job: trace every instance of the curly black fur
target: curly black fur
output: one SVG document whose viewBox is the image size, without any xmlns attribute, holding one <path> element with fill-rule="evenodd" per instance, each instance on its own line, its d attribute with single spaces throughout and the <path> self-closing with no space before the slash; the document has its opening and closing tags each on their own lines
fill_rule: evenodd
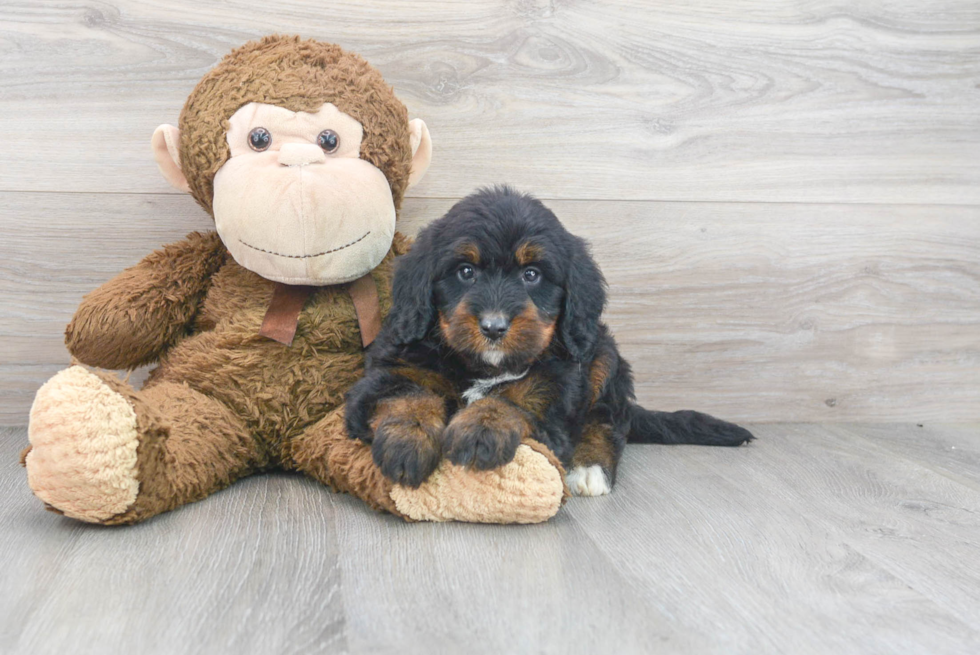
<svg viewBox="0 0 980 655">
<path fill-rule="evenodd" d="M 567 467 L 599 465 L 611 487 L 625 442 L 737 446 L 754 438 L 746 429 L 697 412 L 652 412 L 635 404 L 631 370 L 600 317 L 606 301 L 605 282 L 584 240 L 570 234 L 540 201 L 505 187 L 482 190 L 460 201 L 444 216 L 421 231 L 411 252 L 396 261 L 392 309 L 380 334 L 368 352 L 365 377 L 347 394 L 347 425 L 350 436 L 370 442 L 380 440 L 374 429 L 383 429 L 385 418 L 376 416 L 380 401 L 396 397 L 424 399 L 439 396 L 446 412 L 437 419 L 446 426 L 436 446 L 453 462 L 490 470 L 512 459 L 518 438 L 525 436 L 544 442 Z M 420 444 L 421 453 L 409 451 L 402 457 L 375 455 L 385 474 L 403 484 L 417 486 L 436 468 L 430 445 Z M 519 378 L 481 387 L 479 381 L 503 377 Z"/>
</svg>

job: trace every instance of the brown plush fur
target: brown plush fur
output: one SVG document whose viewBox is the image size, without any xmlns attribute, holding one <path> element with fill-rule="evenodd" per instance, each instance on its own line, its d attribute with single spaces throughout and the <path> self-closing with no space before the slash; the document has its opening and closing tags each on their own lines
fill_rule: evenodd
<svg viewBox="0 0 980 655">
<path fill-rule="evenodd" d="M 180 116 L 180 164 L 194 197 L 205 210 L 212 214 L 213 178 L 231 154 L 225 138 L 229 118 L 241 107 L 250 102 L 273 104 L 294 111 L 316 112 L 325 103 L 331 103 L 360 122 L 364 129 L 360 157 L 380 169 L 385 175 L 391 188 L 395 207 L 400 208 L 409 177 L 412 155 L 410 143 L 407 111 L 377 70 L 360 57 L 333 44 L 284 36 L 269 36 L 233 51 L 205 76 L 190 95 Z"/>
<path fill-rule="evenodd" d="M 343 402 L 343 394 L 363 372 L 363 358 L 354 305 L 343 286 L 319 288 L 300 314 L 295 340 L 290 348 L 257 335 L 275 284 L 245 269 L 226 256 L 216 234 L 197 234 L 157 251 L 86 297 L 67 331 L 68 350 L 84 364 L 105 368 L 133 368 L 158 355 L 159 363 L 140 392 L 108 375 L 100 376 L 134 406 L 143 439 L 138 453 L 141 488 L 136 506 L 106 523 L 132 523 L 202 498 L 253 471 L 273 466 L 301 470 L 339 490 L 354 492 L 375 508 L 396 512 L 390 497 L 390 485 L 373 465 L 369 448 L 346 438 L 342 419 L 326 420 Z M 389 310 L 392 260 L 409 249 L 409 241 L 397 233 L 390 253 L 371 274 L 377 284 L 382 312 Z M 194 261 L 222 264 L 210 277 L 201 277 L 204 267 L 190 265 Z M 133 301 L 139 303 L 139 314 L 131 310 Z"/>
<path fill-rule="evenodd" d="M 212 276 L 229 258 L 216 232 L 206 234 L 192 233 L 185 240 L 167 246 L 147 256 L 135 267 L 128 269 L 86 296 L 66 330 L 66 344 L 70 352 L 83 362 L 99 362 L 99 366 L 114 369 L 130 369 L 155 361 L 163 350 L 173 345 L 183 337 L 211 283 Z"/>
<path fill-rule="evenodd" d="M 80 514 L 79 518 L 107 524 L 131 524 L 204 497 L 251 473 L 273 467 L 299 470 L 336 489 L 357 495 L 372 507 L 401 515 L 392 496 L 392 485 L 375 463 L 370 446 L 347 437 L 343 417 L 344 394 L 363 373 L 364 361 L 357 315 L 346 285 L 318 287 L 305 303 L 290 347 L 258 335 L 276 284 L 235 263 L 216 233 L 194 233 L 151 254 L 84 298 L 66 333 L 67 348 L 79 362 L 98 368 L 127 369 L 158 363 L 140 391 L 106 373 L 95 373 L 110 389 L 124 398 L 135 412 L 137 495 L 125 511 L 114 515 Z M 269 37 L 235 50 L 201 80 L 181 114 L 181 166 L 195 198 L 210 214 L 214 175 L 230 156 L 225 137 L 229 117 L 246 102 L 272 103 L 294 111 L 315 111 L 326 101 L 358 120 L 364 128 L 360 157 L 380 169 L 388 180 L 397 213 L 408 182 L 412 159 L 407 112 L 380 76 L 364 60 L 333 45 L 284 37 Z M 411 406 L 391 408 L 392 426 L 407 444 L 422 453 L 428 432 L 444 422 L 442 399 L 419 397 Z M 387 256 L 372 272 L 382 316 L 390 309 L 393 259 L 409 250 L 410 242 L 397 232 Z M 540 499 L 521 508 L 526 520 L 544 520 L 558 510 L 547 503 L 548 465 L 528 479 L 543 480 Z M 434 375 L 424 381 L 433 391 L 444 392 L 447 382 Z M 30 468 L 35 455 L 25 452 L 21 460 Z M 68 398 L 72 389 L 57 387 Z M 528 436 L 522 428 L 516 438 Z"/>
<path fill-rule="evenodd" d="M 140 491 L 135 504 L 128 511 L 107 520 L 106 524 L 126 524 L 142 520 L 188 503 L 200 500 L 261 467 L 266 462 L 257 442 L 234 413 L 220 403 L 182 384 L 170 382 L 161 383 L 136 392 L 110 375 L 99 374 L 103 381 L 127 399 L 136 409 L 138 427 L 142 436 L 138 450 Z"/>
<path fill-rule="evenodd" d="M 341 407 L 330 412 L 321 420 L 285 444 L 288 451 L 287 461 L 294 468 L 329 486 L 335 491 L 349 493 L 363 500 L 372 508 L 401 515 L 391 497 L 392 482 L 385 477 L 374 463 L 370 449 L 361 442 L 347 438 L 344 423 L 344 409 Z"/>
<path fill-rule="evenodd" d="M 345 286 L 321 287 L 305 304 L 290 348 L 257 335 L 275 285 L 232 261 L 216 233 L 194 234 L 155 253 L 87 296 L 66 331 L 67 348 L 83 363 L 104 368 L 131 368 L 160 360 L 141 392 L 113 380 L 110 384 L 134 405 L 143 439 L 138 453 L 141 489 L 136 505 L 110 523 L 134 522 L 203 497 L 256 470 L 272 466 L 299 469 L 336 488 L 355 493 L 377 508 L 395 511 L 389 496 L 390 485 L 375 469 L 368 449 L 346 439 L 341 424 L 327 416 L 342 404 L 344 393 L 362 373 L 363 361 L 357 316 Z M 362 58 L 335 45 L 292 37 L 271 36 L 233 51 L 203 78 L 189 97 L 181 115 L 180 163 L 196 200 L 211 214 L 214 176 L 231 155 L 225 137 L 230 116 L 248 101 L 274 104 L 290 110 L 316 112 L 327 101 L 359 121 L 364 129 L 360 156 L 383 171 L 390 185 L 396 209 L 400 207 L 412 163 L 407 111 L 378 72 Z M 392 257 L 407 250 L 408 242 L 398 234 L 390 253 L 373 273 L 383 314 L 389 307 Z"/>
</svg>

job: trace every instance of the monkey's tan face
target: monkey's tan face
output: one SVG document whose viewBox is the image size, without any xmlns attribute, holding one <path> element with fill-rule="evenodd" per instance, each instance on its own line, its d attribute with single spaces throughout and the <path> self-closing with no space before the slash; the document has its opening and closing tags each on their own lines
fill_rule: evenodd
<svg viewBox="0 0 980 655">
<path fill-rule="evenodd" d="M 389 250 L 394 234 L 396 213 L 389 184 L 382 171 L 359 157 L 363 129 L 359 122 L 327 102 L 315 113 L 295 112 L 273 105 L 250 103 L 240 108 L 230 119 L 227 137 L 232 156 L 215 174 L 213 207 L 217 232 L 238 264 L 268 279 L 289 284 L 326 285 L 346 282 L 359 278 L 377 266 Z"/>
</svg>

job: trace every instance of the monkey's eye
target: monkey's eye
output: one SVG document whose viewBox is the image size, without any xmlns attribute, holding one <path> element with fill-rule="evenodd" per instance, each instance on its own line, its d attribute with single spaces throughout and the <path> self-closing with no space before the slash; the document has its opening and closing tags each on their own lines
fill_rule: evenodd
<svg viewBox="0 0 980 655">
<path fill-rule="evenodd" d="M 466 264 L 462 264 L 457 270 L 457 275 L 459 279 L 465 282 L 470 282 L 474 280 L 476 273 L 475 269 L 472 265 Z"/>
<path fill-rule="evenodd" d="M 317 138 L 317 143 L 326 153 L 332 153 L 338 149 L 340 142 L 339 136 L 332 130 L 327 129 L 320 133 Z"/>
<path fill-rule="evenodd" d="M 522 279 L 528 284 L 535 284 L 540 281 L 541 275 L 540 271 L 537 268 L 529 267 L 523 270 Z"/>
<path fill-rule="evenodd" d="M 260 152 L 268 149 L 272 141 L 272 135 L 264 127 L 256 127 L 250 131 L 248 136 L 249 146 L 255 151 Z"/>
</svg>

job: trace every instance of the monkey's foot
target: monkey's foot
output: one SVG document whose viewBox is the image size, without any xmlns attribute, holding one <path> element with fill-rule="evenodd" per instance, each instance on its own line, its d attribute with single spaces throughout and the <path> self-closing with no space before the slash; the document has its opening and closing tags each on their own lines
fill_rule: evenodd
<svg viewBox="0 0 980 655">
<path fill-rule="evenodd" d="M 555 515 L 568 494 L 561 466 L 549 450 L 537 442 L 527 440 L 518 447 L 513 460 L 499 468 L 487 471 L 481 471 L 453 464 L 444 459 L 429 478 L 417 489 L 395 484 L 390 494 L 399 512 L 412 519 L 422 521 L 459 521 L 485 523 L 534 523 L 546 521 Z"/>
<path fill-rule="evenodd" d="M 139 441 L 136 413 L 132 405 L 97 376 L 80 366 L 72 366 L 56 375 L 41 387 L 36 396 L 30 413 L 29 436 L 31 447 L 25 460 L 30 488 L 44 502 L 67 516 L 87 522 L 101 522 L 130 508 L 136 500 L 139 487 L 137 476 L 137 448 Z"/>
</svg>

